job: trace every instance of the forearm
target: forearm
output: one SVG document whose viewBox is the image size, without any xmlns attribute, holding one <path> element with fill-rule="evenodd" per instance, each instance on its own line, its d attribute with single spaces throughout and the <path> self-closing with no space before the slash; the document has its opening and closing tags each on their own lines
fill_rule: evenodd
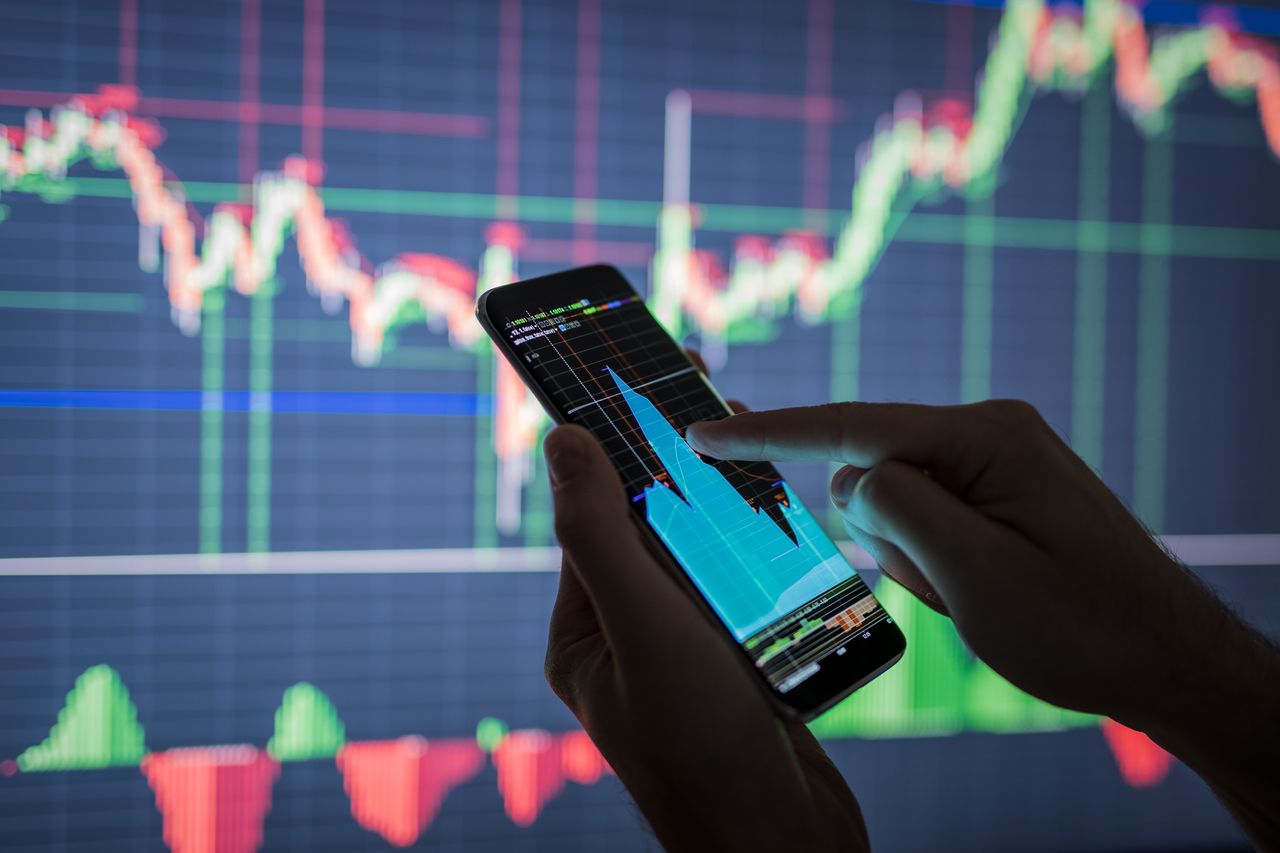
<svg viewBox="0 0 1280 853">
<path fill-rule="evenodd" d="M 783 777 L 774 771 L 762 776 L 744 771 L 719 773 L 711 780 L 696 767 L 688 773 L 673 776 L 655 772 L 652 763 L 640 767 L 625 764 L 614 768 L 665 851 L 685 851 L 780 849 L 833 850 L 858 849 L 848 842 L 849 833 L 838 844 L 829 826 L 834 815 L 821 810 L 830 805 L 824 791 L 810 792 L 803 781 Z M 844 815 L 850 824 L 861 816 L 855 804 L 852 810 L 846 809 Z"/>
<path fill-rule="evenodd" d="M 1159 698 L 1143 728 L 1150 737 L 1202 777 L 1259 850 L 1280 851 L 1280 650 L 1215 602 L 1219 622 L 1199 644 L 1203 654 L 1189 658 L 1185 677 L 1170 696 Z"/>
<path fill-rule="evenodd" d="M 805 731 L 781 741 L 791 745 L 779 751 L 779 741 L 733 733 L 724 739 L 703 737 L 683 745 L 640 737 L 628 741 L 648 741 L 656 745 L 638 754 L 627 748 L 606 755 L 665 850 L 678 851 L 777 849 L 802 849 L 812 851 L 865 851 L 870 847 L 858 802 L 819 744 Z"/>
</svg>

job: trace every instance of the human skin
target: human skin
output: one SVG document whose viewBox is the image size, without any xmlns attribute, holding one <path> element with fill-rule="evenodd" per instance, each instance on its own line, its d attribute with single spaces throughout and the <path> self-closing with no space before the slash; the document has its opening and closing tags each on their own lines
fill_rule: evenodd
<svg viewBox="0 0 1280 853">
<path fill-rule="evenodd" d="M 687 437 L 693 449 L 717 458 L 833 461 L 845 464 L 832 478 L 831 497 L 852 537 L 874 556 L 885 572 L 952 619 L 974 654 L 1020 688 L 1058 706 L 1099 714 L 1145 733 L 1201 775 L 1259 849 L 1280 849 L 1280 651 L 1223 605 L 1207 587 L 1175 560 L 1028 404 L 1016 401 L 993 401 L 963 406 L 844 403 L 739 415 L 690 427 Z"/>
<path fill-rule="evenodd" d="M 802 725 L 781 720 L 728 643 L 649 550 L 632 521 L 622 484 L 597 440 L 579 426 L 558 427 L 547 437 L 546 450 L 553 483 L 557 535 L 566 554 L 549 631 L 545 672 L 550 686 L 574 713 L 627 788 L 661 843 L 668 850 L 868 850 L 869 844 L 857 801 L 813 735 Z"/>
<path fill-rule="evenodd" d="M 1169 555 L 1027 404 L 1001 401 L 961 407 L 848 404 L 745 414 L 689 428 L 693 449 L 716 458 L 835 460 L 846 464 L 832 480 L 832 498 L 851 534 L 893 578 L 952 619 L 975 653 L 1009 680 L 1042 699 L 1073 709 L 1103 714 L 1151 736 L 1203 777 L 1260 849 L 1280 849 L 1280 776 L 1274 769 L 1280 756 L 1280 656 Z M 559 537 L 566 557 L 548 641 L 547 680 L 585 727 L 630 791 L 659 839 L 669 849 L 867 849 L 868 842 L 857 800 L 806 728 L 780 720 L 722 633 L 709 623 L 638 533 L 617 475 L 594 437 L 577 426 L 554 429 L 546 441 Z"/>
</svg>

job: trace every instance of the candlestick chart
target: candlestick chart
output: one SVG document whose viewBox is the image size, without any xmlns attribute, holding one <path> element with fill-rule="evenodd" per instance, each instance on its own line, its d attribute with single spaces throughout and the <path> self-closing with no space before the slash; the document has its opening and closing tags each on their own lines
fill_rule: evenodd
<svg viewBox="0 0 1280 853">
<path fill-rule="evenodd" d="M 1015 2 L 1001 20 L 971 111 L 959 102 L 942 100 L 925 113 L 917 100 L 907 96 L 864 148 L 864 162 L 853 187 L 851 213 L 835 237 L 835 250 L 828 258 L 814 240 L 800 235 L 771 246 L 757 238 L 741 240 L 726 273 L 719 273 L 714 258 L 693 249 L 694 210 L 688 199 L 689 150 L 668 150 L 668 193 L 659 215 L 651 294 L 655 312 L 677 336 L 688 322 L 707 338 L 769 338 L 773 318 L 793 311 L 810 323 L 837 319 L 858 304 L 858 294 L 891 237 L 895 215 L 938 187 L 963 188 L 989 180 L 1014 135 L 1028 93 L 1043 88 L 1081 89 L 1113 61 L 1118 99 L 1144 127 L 1160 127 L 1170 103 L 1202 71 L 1221 93 L 1254 99 L 1268 147 L 1280 156 L 1280 67 L 1269 45 L 1240 35 L 1210 17 L 1202 26 L 1149 43 L 1140 14 L 1125 3 L 1100 0 L 1086 5 L 1080 21 L 1072 12 L 1055 13 L 1037 2 Z M 132 87 L 104 86 L 97 94 L 81 96 L 0 135 L 0 170 L 7 190 L 65 199 L 76 192 L 66 181 L 68 168 L 85 159 L 101 170 L 124 172 L 140 227 L 140 266 L 154 273 L 161 263 L 174 323 L 189 335 L 198 332 L 206 292 L 230 286 L 246 297 L 262 294 L 274 277 L 287 236 L 293 237 L 308 287 L 331 312 L 347 306 L 353 360 L 366 366 L 379 360 L 387 335 L 400 325 L 428 320 L 458 348 L 475 349 L 482 335 L 471 313 L 476 296 L 489 286 L 513 280 L 520 230 L 510 223 L 493 223 L 478 274 L 456 259 L 406 250 L 371 273 L 348 231 L 326 217 L 323 199 L 314 186 L 322 165 L 290 158 L 281 171 L 256 174 L 249 204 L 216 206 L 200 234 L 177 183 L 171 186 L 155 153 L 164 135 L 154 123 L 135 119 L 139 93 Z M 497 367 L 493 444 L 501 465 L 496 486 L 499 528 L 514 533 L 540 421 L 536 405 L 504 366 Z M 666 101 L 668 137 L 687 145 L 692 102 L 689 92 L 675 91 Z"/>
<path fill-rule="evenodd" d="M 1267 473 L 1280 465 L 1280 406 L 1268 389 L 1280 349 L 1268 322 L 1280 308 L 1280 53 L 1280 15 L 1250 4 L 1028 1 L 637 5 L 611 0 L 392 3 L 122 0 L 94 4 L 14 0 L 0 15 L 0 345 L 0 830 L 6 849 L 308 850 L 421 846 L 425 849 L 644 849 L 646 837 L 607 763 L 542 683 L 542 644 L 558 566 L 540 438 L 548 421 L 472 319 L 475 298 L 492 286 L 589 262 L 617 264 L 672 335 L 703 352 L 719 388 L 758 409 L 842 399 L 967 402 L 997 395 L 1028 398 L 1154 532 L 1201 545 L 1192 566 L 1271 634 L 1280 608 L 1272 580 L 1280 513 Z M 1231 843 L 1237 837 L 1193 777 L 1140 733 L 1026 696 L 972 656 L 947 621 L 889 582 L 866 577 L 909 642 L 901 664 L 812 725 L 862 799 L 878 843 L 893 849 L 1050 849 L 1070 830 L 1082 849 Z M 809 507 L 825 506 L 826 469 L 793 465 L 782 473 Z M 973 828 L 967 842 L 901 814 L 908 795 L 943 824 Z M 838 517 L 815 512 L 813 521 L 843 539 Z M 856 615 L 796 630 L 848 630 Z"/>
</svg>

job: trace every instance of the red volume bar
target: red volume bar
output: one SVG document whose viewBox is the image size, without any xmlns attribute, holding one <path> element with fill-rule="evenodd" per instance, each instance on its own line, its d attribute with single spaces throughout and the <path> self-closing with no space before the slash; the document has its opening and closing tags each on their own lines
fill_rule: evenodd
<svg viewBox="0 0 1280 853">
<path fill-rule="evenodd" d="M 344 778 L 344 787 L 351 801 L 353 818 L 364 828 L 377 833 L 394 846 L 406 847 L 415 843 L 437 815 L 445 798 L 452 789 L 472 778 L 484 766 L 485 754 L 472 738 L 429 741 L 416 735 L 392 740 L 347 743 L 338 752 L 337 765 Z"/>
<path fill-rule="evenodd" d="M 1129 785 L 1136 788 L 1152 787 L 1162 782 L 1167 775 L 1173 762 L 1173 757 L 1145 734 L 1128 728 L 1109 719 L 1102 719 L 1102 732 L 1113 753 L 1122 776 Z"/>
<path fill-rule="evenodd" d="M 506 735 L 492 752 L 493 760 L 498 772 L 498 786 L 503 798 L 505 811 L 518 826 L 529 826 L 534 822 L 544 805 L 558 794 L 568 781 L 589 785 L 599 780 L 603 773 L 612 771 L 586 733 L 578 730 L 555 736 L 543 730 L 517 730 Z"/>
<path fill-rule="evenodd" d="M 164 841 L 174 853 L 253 853 L 261 847 L 264 819 L 270 808 L 272 786 L 279 773 L 279 764 L 264 751 L 248 745 L 181 748 L 145 755 L 140 768 L 155 792 L 157 806 L 162 815 Z"/>
</svg>

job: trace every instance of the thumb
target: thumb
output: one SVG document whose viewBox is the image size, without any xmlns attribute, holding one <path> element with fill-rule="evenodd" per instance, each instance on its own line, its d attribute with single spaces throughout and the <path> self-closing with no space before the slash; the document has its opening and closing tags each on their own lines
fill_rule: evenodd
<svg viewBox="0 0 1280 853">
<path fill-rule="evenodd" d="M 620 632 L 652 633 L 650 622 L 663 608 L 655 606 L 654 597 L 674 594 L 678 589 L 645 547 L 633 520 L 626 495 L 617 473 L 598 441 L 584 428 L 574 425 L 559 426 L 548 434 L 544 446 L 552 482 L 556 534 L 568 560 L 593 604 L 603 629 L 612 642 Z"/>
<path fill-rule="evenodd" d="M 915 565 L 948 604 L 988 570 L 1005 534 L 998 525 L 954 496 L 919 468 L 890 460 L 874 466 L 860 477 L 844 512 L 850 524 L 897 547 Z"/>
</svg>

